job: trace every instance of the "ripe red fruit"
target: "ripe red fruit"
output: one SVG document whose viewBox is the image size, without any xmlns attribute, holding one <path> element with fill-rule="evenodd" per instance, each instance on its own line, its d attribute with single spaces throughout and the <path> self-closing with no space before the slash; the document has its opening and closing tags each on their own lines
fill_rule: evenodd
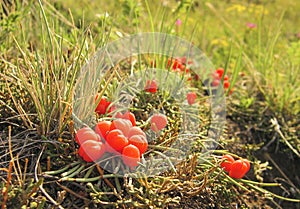
<svg viewBox="0 0 300 209">
<path fill-rule="evenodd" d="M 111 123 L 110 121 L 101 121 L 97 123 L 95 127 L 95 131 L 102 139 L 106 139 L 106 136 L 109 131 L 110 131 Z"/>
<path fill-rule="evenodd" d="M 174 70 L 179 69 L 183 68 L 182 67 L 182 66 L 181 62 L 177 59 L 176 58 L 173 62 L 173 66 L 172 67 Z"/>
<path fill-rule="evenodd" d="M 232 156 L 227 154 L 226 156 L 225 154 L 222 158 L 223 162 L 219 165 L 226 171 L 229 172 L 231 169 L 232 163 L 235 161 L 233 157 Z"/>
<path fill-rule="evenodd" d="M 241 160 L 236 160 L 236 161 L 232 163 L 231 168 L 231 170 L 229 172 L 229 176 L 233 178 L 239 179 L 244 177 L 244 175 L 248 172 L 250 168 L 250 164 L 248 160 L 246 159 L 239 159 Z"/>
<path fill-rule="evenodd" d="M 130 120 L 130 121 L 132 124 L 132 126 L 136 126 L 136 119 L 134 114 L 129 111 L 125 112 L 122 116 L 121 112 L 117 117 L 117 118 L 121 118 L 125 119 Z"/>
<path fill-rule="evenodd" d="M 129 131 L 132 126 L 132 124 L 129 120 L 125 119 L 117 118 L 119 119 L 114 120 L 111 125 L 110 128 L 110 130 L 118 129 L 119 130 L 123 133 L 124 136 L 128 136 Z"/>
<path fill-rule="evenodd" d="M 105 114 L 108 108 L 111 103 L 110 101 L 109 103 L 105 97 L 102 97 L 99 102 L 95 110 L 95 112 L 99 114 L 100 115 L 101 115 Z M 98 100 L 98 97 L 101 95 L 97 94 L 95 98 L 95 104 Z"/>
<path fill-rule="evenodd" d="M 142 155 L 147 150 L 148 146 L 148 142 L 144 136 L 140 135 L 135 135 L 131 136 L 128 140 L 130 145 L 131 144 L 135 146 L 139 149 L 140 155 Z"/>
<path fill-rule="evenodd" d="M 170 68 L 170 67 L 174 70 L 178 69 L 176 68 L 181 68 L 182 65 L 181 64 L 180 60 L 176 59 L 168 59 L 167 66 L 165 67 Z"/>
<path fill-rule="evenodd" d="M 105 152 L 105 147 L 103 143 L 98 141 L 90 140 L 88 140 L 81 144 L 78 154 L 87 162 L 92 162 L 97 160 L 101 158 Z"/>
<path fill-rule="evenodd" d="M 229 79 L 228 75 L 225 75 L 223 80 L 226 81 L 230 80 Z"/>
<path fill-rule="evenodd" d="M 147 79 L 146 84 L 144 88 L 145 91 L 152 93 L 156 93 L 157 91 L 158 86 L 156 81 L 154 80 L 148 80 Z"/>
<path fill-rule="evenodd" d="M 137 166 L 138 166 L 138 162 L 140 162 L 140 154 L 139 149 L 135 146 L 131 144 L 124 147 L 124 148 L 122 152 L 122 157 L 124 164 L 130 167 L 131 169 Z"/>
<path fill-rule="evenodd" d="M 224 89 L 228 89 L 230 85 L 229 81 L 228 80 L 224 80 L 223 84 L 224 88 Z"/>
<path fill-rule="evenodd" d="M 122 152 L 123 148 L 128 145 L 128 140 L 119 129 L 117 129 L 110 131 L 107 135 L 106 140 L 107 144 L 109 147 L 108 151 L 112 152 L 116 151 L 117 152 Z"/>
<path fill-rule="evenodd" d="M 100 137 L 90 128 L 89 127 L 86 127 L 79 129 L 76 134 L 75 138 L 76 142 L 80 145 L 86 141 L 89 140 L 100 141 Z"/>
<path fill-rule="evenodd" d="M 190 105 L 194 104 L 197 97 L 196 93 L 194 92 L 189 92 L 187 95 L 187 100 L 189 105 Z"/>
<path fill-rule="evenodd" d="M 131 127 L 128 134 L 128 138 L 129 138 L 134 135 L 140 135 L 144 137 L 145 138 L 146 138 L 146 134 L 141 130 L 141 128 L 134 126 L 136 127 Z"/>
<path fill-rule="evenodd" d="M 164 128 L 166 127 L 167 123 L 167 117 L 163 114 L 157 113 L 159 114 L 156 114 L 152 115 L 151 119 L 150 120 L 151 127 L 150 127 L 152 131 L 157 132 L 158 132 Z"/>
<path fill-rule="evenodd" d="M 219 68 L 216 70 L 216 74 L 217 72 L 219 76 L 219 79 L 221 79 L 224 73 L 224 69 L 223 68 Z"/>
</svg>

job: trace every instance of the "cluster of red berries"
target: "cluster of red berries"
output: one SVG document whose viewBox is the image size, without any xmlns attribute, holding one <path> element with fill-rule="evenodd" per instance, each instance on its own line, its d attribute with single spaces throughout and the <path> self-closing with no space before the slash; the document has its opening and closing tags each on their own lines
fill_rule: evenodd
<svg viewBox="0 0 300 209">
<path fill-rule="evenodd" d="M 223 160 L 221 164 L 220 165 L 227 173 L 228 171 L 229 176 L 233 178 L 238 179 L 243 178 L 245 175 L 250 169 L 250 164 L 248 160 L 247 159 L 243 159 L 235 160 L 232 156 L 227 154 L 222 157 Z"/>
<path fill-rule="evenodd" d="M 190 75 L 190 70 L 186 67 L 193 63 L 191 60 L 187 60 L 187 58 L 185 57 L 180 57 L 178 58 L 172 59 L 168 59 L 168 61 L 166 67 L 169 68 L 174 69 L 172 70 L 181 73 L 186 73 L 184 74 L 189 75 L 191 76 L 188 76 L 188 80 L 193 80 L 191 79 L 198 80 L 199 80 L 199 76 L 197 74 L 192 76 Z M 223 79 L 223 87 L 226 91 L 230 86 L 230 84 L 228 75 L 224 75 L 224 70 L 223 68 L 219 68 L 214 72 L 212 74 L 213 81 L 209 84 L 214 87 L 215 87 L 219 86 L 222 82 Z M 150 65 L 153 67 L 155 67 L 155 62 L 151 60 Z M 232 93 L 232 90 L 229 92 Z"/>
<path fill-rule="evenodd" d="M 228 75 L 224 75 L 224 69 L 222 68 L 218 68 L 215 72 L 214 71 L 212 75 L 213 81 L 212 79 L 211 86 L 217 87 L 218 86 L 219 86 L 222 80 L 223 77 L 223 85 L 224 89 L 226 89 L 227 90 L 230 86 L 229 78 Z"/>
<path fill-rule="evenodd" d="M 148 142 L 146 138 L 146 135 L 139 127 L 135 126 L 136 123 L 134 114 L 130 112 L 125 112 L 127 113 L 118 115 L 122 118 L 118 118 L 112 121 L 101 121 L 97 123 L 94 130 L 88 127 L 85 127 L 77 131 L 76 136 L 76 141 L 80 146 L 79 150 L 79 154 L 85 161 L 90 162 L 95 161 L 101 158 L 105 152 L 108 152 L 116 154 L 121 155 L 123 160 L 124 164 L 129 166 L 131 168 L 137 166 L 140 160 L 140 156 L 147 150 L 148 146 Z"/>
<path fill-rule="evenodd" d="M 104 120 L 97 123 L 93 131 L 90 127 L 85 127 L 78 130 L 75 138 L 80 147 L 78 154 L 87 162 L 91 162 L 99 160 L 106 152 L 121 155 L 124 164 L 132 168 L 136 167 L 140 161 L 140 157 L 147 151 L 148 143 L 145 132 L 141 128 L 136 126 L 136 119 L 134 114 L 128 111 L 123 114 L 119 112 L 115 115 L 115 119 L 111 121 Z M 155 132 L 158 132 L 166 127 L 167 123 L 167 117 L 162 114 L 153 114 L 149 121 L 150 123 L 150 129 Z M 95 110 L 97 114 L 101 115 L 111 111 L 111 103 L 104 97 L 102 97 L 99 102 Z M 98 98 L 100 95 L 96 95 L 96 102 Z"/>
<path fill-rule="evenodd" d="M 181 72 L 189 73 L 189 69 L 187 68 L 187 64 L 192 64 L 192 61 L 188 61 L 187 63 L 187 58 L 185 57 L 179 57 L 181 58 L 176 58 L 172 60 L 173 59 L 168 59 L 167 66 L 165 67 L 169 68 L 171 67 L 174 71 Z"/>
</svg>

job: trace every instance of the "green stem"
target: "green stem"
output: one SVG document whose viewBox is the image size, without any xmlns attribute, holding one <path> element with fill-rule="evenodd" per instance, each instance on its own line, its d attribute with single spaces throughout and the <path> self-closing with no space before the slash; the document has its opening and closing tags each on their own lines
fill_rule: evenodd
<svg viewBox="0 0 300 209">
<path fill-rule="evenodd" d="M 44 172 L 44 174 L 49 175 L 54 175 L 59 174 L 65 171 L 71 167 L 72 167 L 79 164 L 80 162 L 78 161 L 73 163 L 72 163 L 58 170 L 52 171 L 48 171 Z"/>
<path fill-rule="evenodd" d="M 62 178 L 58 181 L 60 182 L 65 181 L 82 182 L 92 182 L 100 180 L 103 178 L 111 178 L 116 177 L 116 174 L 106 174 L 102 176 L 100 176 L 89 178 L 71 178 L 65 177 L 67 178 Z"/>
</svg>

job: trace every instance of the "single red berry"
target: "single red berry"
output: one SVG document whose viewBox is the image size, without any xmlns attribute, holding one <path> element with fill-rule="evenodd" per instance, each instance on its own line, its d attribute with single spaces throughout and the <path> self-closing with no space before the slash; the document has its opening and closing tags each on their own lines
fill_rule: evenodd
<svg viewBox="0 0 300 209">
<path fill-rule="evenodd" d="M 235 161 L 233 157 L 230 155 L 227 154 L 223 156 L 222 159 L 223 160 L 220 165 L 225 171 L 229 172 L 231 170 L 231 166 L 234 161 Z"/>
<path fill-rule="evenodd" d="M 131 120 L 130 121 L 132 124 L 132 126 L 136 126 L 136 119 L 134 114 L 129 111 L 125 112 L 122 116 L 123 119 Z"/>
<path fill-rule="evenodd" d="M 230 85 L 229 81 L 228 80 L 224 80 L 223 84 L 224 88 L 224 89 L 228 89 Z"/>
<path fill-rule="evenodd" d="M 167 68 L 171 67 L 171 59 L 168 59 L 166 67 Z"/>
<path fill-rule="evenodd" d="M 96 113 L 100 115 L 102 115 L 106 113 L 108 108 L 111 103 L 107 101 L 108 100 L 104 97 L 102 97 L 99 102 L 95 110 Z M 99 101 L 98 100 L 99 94 L 97 94 L 95 98 L 95 102 Z"/>
<path fill-rule="evenodd" d="M 217 74 L 218 72 L 219 78 L 220 80 L 222 78 L 224 73 L 224 69 L 223 68 L 218 68 L 216 71 Z"/>
<path fill-rule="evenodd" d="M 187 100 L 189 105 L 190 105 L 194 104 L 197 97 L 196 93 L 194 92 L 189 92 L 187 95 Z"/>
<path fill-rule="evenodd" d="M 135 146 L 139 149 L 140 155 L 142 155 L 147 150 L 148 146 L 148 142 L 144 136 L 140 135 L 135 135 L 131 136 L 128 140 L 130 145 L 131 144 Z"/>
<path fill-rule="evenodd" d="M 154 80 L 148 80 L 147 79 L 146 84 L 144 88 L 145 91 L 152 93 L 156 93 L 158 88 L 157 82 Z"/>
<path fill-rule="evenodd" d="M 127 137 L 130 129 L 131 129 L 132 125 L 132 122 L 131 124 L 130 120 L 119 118 L 117 119 L 115 119 L 112 123 L 110 127 L 110 130 L 118 129 L 118 130 L 122 131 L 123 135 Z"/>
<path fill-rule="evenodd" d="M 109 152 L 115 152 L 113 151 L 119 152 L 121 153 L 124 147 L 128 145 L 128 139 L 123 135 L 122 131 L 121 131 L 117 129 L 110 131 L 107 135 L 106 140 Z"/>
<path fill-rule="evenodd" d="M 129 138 L 134 135 L 140 135 L 144 137 L 145 139 L 146 137 L 146 135 L 140 127 L 133 126 L 135 127 L 131 127 L 128 133 L 128 138 Z"/>
<path fill-rule="evenodd" d="M 167 123 L 167 117 L 163 114 L 157 113 L 159 114 L 156 114 L 152 115 L 152 116 L 150 120 L 151 127 L 150 127 L 152 131 L 157 132 L 158 132 L 166 127 Z"/>
<path fill-rule="evenodd" d="M 140 154 L 139 149 L 135 146 L 131 144 L 124 147 L 124 148 L 122 152 L 122 157 L 124 164 L 130 167 L 131 169 L 137 166 L 138 166 L 138 162 L 140 162 Z"/>
<path fill-rule="evenodd" d="M 98 141 L 90 140 L 88 140 L 81 144 L 81 145 L 79 149 L 78 154 L 87 162 L 92 162 L 97 160 L 101 158 L 105 152 L 105 147 L 103 143 Z"/>
<path fill-rule="evenodd" d="M 90 128 L 89 127 L 85 127 L 83 128 L 78 130 L 75 137 L 76 142 L 80 145 L 86 141 L 89 140 L 100 141 L 100 137 Z"/>
<path fill-rule="evenodd" d="M 111 121 L 101 121 L 97 123 L 95 127 L 95 131 L 102 139 L 106 139 L 107 134 L 110 130 L 111 125 Z"/>
<path fill-rule="evenodd" d="M 230 80 L 229 79 L 228 75 L 225 75 L 223 80 L 226 81 Z"/>
<path fill-rule="evenodd" d="M 229 176 L 233 178 L 239 179 L 244 177 L 244 175 L 248 172 L 250 168 L 250 164 L 248 160 L 244 159 L 239 159 L 241 160 L 236 160 L 236 161 L 232 163 L 231 168 L 231 170 L 229 172 Z"/>
</svg>

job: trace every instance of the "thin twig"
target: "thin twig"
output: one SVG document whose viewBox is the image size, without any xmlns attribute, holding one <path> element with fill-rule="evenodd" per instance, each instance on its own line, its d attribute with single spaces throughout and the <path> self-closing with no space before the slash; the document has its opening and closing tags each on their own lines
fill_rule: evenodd
<svg viewBox="0 0 300 209">
<path fill-rule="evenodd" d="M 11 179 L 11 175 L 13 163 L 13 159 L 12 158 L 9 164 L 9 169 L 7 170 L 7 174 L 6 185 L 4 189 L 2 191 L 3 201 L 1 205 L 1 209 L 6 209 L 6 204 L 8 197 L 8 192 Z"/>
</svg>

